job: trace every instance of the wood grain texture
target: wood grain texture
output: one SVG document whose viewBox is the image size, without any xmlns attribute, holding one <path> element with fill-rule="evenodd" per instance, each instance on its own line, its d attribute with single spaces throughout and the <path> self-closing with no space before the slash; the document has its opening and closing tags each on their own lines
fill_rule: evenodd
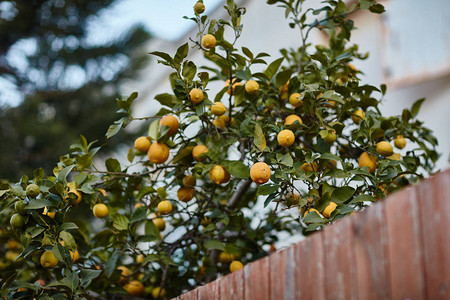
<svg viewBox="0 0 450 300">
<path fill-rule="evenodd" d="M 270 299 L 271 291 L 270 280 L 269 257 L 265 257 L 261 259 L 252 263 L 248 264 L 244 267 L 244 280 L 245 284 L 244 299 L 249 300 L 257 299 L 260 300 Z"/>
<path fill-rule="evenodd" d="M 218 281 L 217 280 L 209 283 L 205 286 L 201 288 L 198 289 L 198 293 L 197 298 L 199 300 L 220 299 L 220 294 Z"/>
<path fill-rule="evenodd" d="M 218 281 L 220 293 L 220 299 L 237 300 L 244 299 L 244 290 L 245 286 L 244 277 L 244 271 L 245 270 L 241 269 L 219 279 Z"/>
</svg>

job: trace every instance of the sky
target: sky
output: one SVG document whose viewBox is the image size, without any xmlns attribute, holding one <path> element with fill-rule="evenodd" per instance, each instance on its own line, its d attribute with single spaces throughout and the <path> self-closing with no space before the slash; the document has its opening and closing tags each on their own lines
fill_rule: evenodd
<svg viewBox="0 0 450 300">
<path fill-rule="evenodd" d="M 89 35 L 98 42 L 112 38 L 125 31 L 133 24 L 137 22 L 142 23 L 149 32 L 154 36 L 169 40 L 176 40 L 196 24 L 189 20 L 183 19 L 183 16 L 194 17 L 193 6 L 197 0 L 167 0 L 163 1 L 151 0 L 118 0 L 115 4 L 108 9 L 103 10 L 99 12 L 99 17 L 91 20 L 90 24 Z M 203 0 L 206 8 L 205 14 L 207 14 L 214 10 L 223 0 Z"/>
</svg>

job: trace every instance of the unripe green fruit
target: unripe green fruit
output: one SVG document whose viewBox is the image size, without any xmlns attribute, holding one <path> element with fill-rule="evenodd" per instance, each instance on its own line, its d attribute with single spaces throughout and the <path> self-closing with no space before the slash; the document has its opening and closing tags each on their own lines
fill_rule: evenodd
<svg viewBox="0 0 450 300">
<path fill-rule="evenodd" d="M 34 184 L 31 184 L 27 186 L 26 191 L 26 195 L 31 198 L 36 198 L 40 193 L 40 189 L 38 185 Z"/>
<path fill-rule="evenodd" d="M 22 201 L 21 202 L 20 200 L 15 203 L 15 208 L 16 212 L 20 214 L 21 215 L 25 215 L 26 213 L 26 212 L 25 208 L 27 204 Z"/>
<path fill-rule="evenodd" d="M 194 6 L 194 12 L 199 15 L 201 14 L 205 11 L 205 7 L 203 3 L 199 1 L 200 2 L 197 2 Z"/>
<path fill-rule="evenodd" d="M 25 220 L 24 217 L 19 214 L 15 214 L 11 217 L 10 222 L 10 224 L 13 229 L 18 229 L 22 228 L 25 224 Z"/>
<path fill-rule="evenodd" d="M 331 144 L 335 142 L 337 137 L 336 136 L 336 132 L 331 130 L 329 130 L 327 135 L 324 139 L 325 142 L 330 145 Z"/>
</svg>

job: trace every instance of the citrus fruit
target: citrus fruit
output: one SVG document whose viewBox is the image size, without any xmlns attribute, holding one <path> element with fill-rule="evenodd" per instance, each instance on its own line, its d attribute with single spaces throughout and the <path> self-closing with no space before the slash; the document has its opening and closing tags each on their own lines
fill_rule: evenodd
<svg viewBox="0 0 450 300">
<path fill-rule="evenodd" d="M 203 160 L 204 158 L 205 157 L 200 157 L 202 154 L 202 156 L 207 153 L 209 152 L 209 150 L 206 146 L 202 145 L 198 145 L 194 147 L 192 151 L 192 155 L 195 160 Z"/>
<path fill-rule="evenodd" d="M 223 180 L 221 182 L 222 184 L 227 183 L 230 181 L 231 177 L 230 173 L 227 170 L 223 165 L 222 167 L 224 170 L 224 174 L 225 172 Z"/>
<path fill-rule="evenodd" d="M 225 105 L 221 102 L 215 102 L 211 107 L 211 111 L 215 116 L 219 116 L 223 115 L 226 111 L 226 109 Z"/>
<path fill-rule="evenodd" d="M 251 167 L 250 174 L 251 179 L 257 184 L 263 184 L 269 181 L 271 173 L 270 167 L 265 163 L 263 162 L 257 162 Z"/>
<path fill-rule="evenodd" d="M 232 85 L 230 89 L 227 89 L 226 93 L 230 95 L 234 95 L 234 93 L 236 86 L 242 86 L 242 83 L 240 82 L 235 82 L 236 80 L 236 78 L 233 78 L 232 83 Z M 225 83 L 225 87 L 229 87 L 230 85 L 230 80 L 228 79 Z"/>
<path fill-rule="evenodd" d="M 330 218 L 331 213 L 336 209 L 337 205 L 336 203 L 332 202 L 330 202 L 325 208 L 322 212 L 323 216 L 327 217 L 325 218 Z"/>
<path fill-rule="evenodd" d="M 222 119 L 224 121 L 225 125 L 227 125 L 234 126 L 235 122 L 235 120 L 233 116 L 231 119 L 231 123 L 230 121 L 230 117 L 227 115 L 221 115 L 223 116 L 219 116 L 218 119 Z"/>
<path fill-rule="evenodd" d="M 190 99 L 192 103 L 197 104 L 202 102 L 204 98 L 204 94 L 203 93 L 200 89 L 194 88 L 189 93 Z"/>
<path fill-rule="evenodd" d="M 164 200 L 160 202 L 157 207 L 159 213 L 163 215 L 164 215 L 168 214 L 172 212 L 173 208 L 172 204 L 168 201 L 166 200 Z"/>
<path fill-rule="evenodd" d="M 393 148 L 391 144 L 389 142 L 385 141 L 381 141 L 376 144 L 376 150 L 378 154 L 385 157 L 389 156 L 393 154 Z"/>
<path fill-rule="evenodd" d="M 201 40 L 202 46 L 206 49 L 211 49 L 215 47 L 216 43 L 216 39 L 213 35 L 209 34 L 205 34 L 207 35 L 203 36 L 202 41 Z"/>
<path fill-rule="evenodd" d="M 303 166 L 299 167 L 304 171 L 306 172 L 310 172 L 317 171 L 318 170 L 317 165 L 317 163 L 316 162 L 312 162 L 311 164 L 309 163 L 305 163 L 301 165 Z"/>
<path fill-rule="evenodd" d="M 26 189 L 26 193 L 27 197 L 34 198 L 35 198 L 40 194 L 40 190 L 39 186 L 33 183 L 33 184 L 28 185 Z"/>
<path fill-rule="evenodd" d="M 299 93 L 292 93 L 289 98 L 289 102 L 292 106 L 296 107 L 296 108 L 301 106 L 303 102 L 302 102 L 301 98 L 300 100 L 301 94 Z"/>
<path fill-rule="evenodd" d="M 136 256 L 136 262 L 139 263 L 143 263 L 145 258 L 146 257 L 142 254 L 140 254 Z"/>
<path fill-rule="evenodd" d="M 291 130 L 286 129 L 281 131 L 280 131 L 277 136 L 277 140 L 280 145 L 285 147 L 289 147 L 290 146 L 294 143 L 295 139 L 295 135 L 294 134 Z"/>
<path fill-rule="evenodd" d="M 159 217 L 158 218 L 156 214 L 152 214 L 153 221 L 152 219 L 152 221 L 154 224 L 159 230 L 160 231 L 164 231 L 166 224 L 163 218 Z"/>
<path fill-rule="evenodd" d="M 196 184 L 196 178 L 194 176 L 190 175 L 186 175 L 183 179 L 182 182 L 184 186 L 189 187 L 194 187 Z"/>
<path fill-rule="evenodd" d="M 302 120 L 299 116 L 295 115 L 288 115 L 290 116 L 286 117 L 284 124 L 286 126 L 292 125 L 293 123 L 297 121 L 301 124 L 302 124 Z"/>
<path fill-rule="evenodd" d="M 260 88 L 259 83 L 253 80 L 250 80 L 246 82 L 245 86 L 245 90 L 248 94 L 253 95 L 259 94 L 258 93 Z"/>
<path fill-rule="evenodd" d="M 239 261 L 232 261 L 229 268 L 230 270 L 230 272 L 234 272 L 243 268 L 245 266 Z"/>
<path fill-rule="evenodd" d="M 165 162 L 168 159 L 169 155 L 169 149 L 167 145 L 163 143 L 159 142 L 156 142 L 151 145 L 148 151 L 148 157 L 151 162 L 157 164 L 161 164 Z"/>
<path fill-rule="evenodd" d="M 364 167 L 368 167 L 368 169 L 369 173 L 373 173 L 377 167 L 376 158 L 372 156 L 372 158 L 367 152 L 363 152 L 360 156 L 358 160 L 358 163 L 360 168 Z"/>
<path fill-rule="evenodd" d="M 19 248 L 19 243 L 15 240 L 8 240 L 7 244 L 7 248 L 11 250 L 15 250 Z"/>
<path fill-rule="evenodd" d="M 131 296 L 138 297 L 142 295 L 143 295 L 145 289 L 143 285 L 140 281 L 134 280 L 124 285 L 124 288 Z"/>
<path fill-rule="evenodd" d="M 179 127 L 179 122 L 177 118 L 175 116 L 171 115 L 165 115 L 160 121 L 160 125 L 164 125 L 170 128 L 167 134 L 170 135 L 174 134 L 178 129 Z"/>
<path fill-rule="evenodd" d="M 365 112 L 361 110 L 356 110 L 353 112 L 352 119 L 355 124 L 359 124 L 365 117 Z"/>
<path fill-rule="evenodd" d="M 397 161 L 401 160 L 401 154 L 399 153 L 394 153 L 391 155 L 386 157 L 389 159 L 393 160 L 397 160 Z"/>
<path fill-rule="evenodd" d="M 140 152 L 143 153 L 147 152 L 151 144 L 150 140 L 146 137 L 145 136 L 141 136 L 136 139 L 134 143 L 134 148 Z"/>
<path fill-rule="evenodd" d="M 119 270 L 121 273 L 121 275 L 119 281 L 123 281 L 127 280 L 127 278 L 131 273 L 129 269 L 125 266 L 120 266 L 115 269 Z"/>
<path fill-rule="evenodd" d="M 14 206 L 17 213 L 22 214 L 20 215 L 25 215 L 26 213 L 25 206 L 26 208 L 27 203 L 24 203 L 24 202 L 20 200 L 16 202 Z"/>
<path fill-rule="evenodd" d="M 220 165 L 215 165 L 209 172 L 209 177 L 211 181 L 217 184 L 220 184 L 223 180 L 225 177 L 225 172 L 224 168 Z"/>
<path fill-rule="evenodd" d="M 55 267 L 58 263 L 58 261 L 52 251 L 48 250 L 42 254 L 40 258 L 40 262 L 43 267 L 47 269 L 51 269 Z"/>
<path fill-rule="evenodd" d="M 75 263 L 79 258 L 79 254 L 78 250 L 76 250 L 73 252 L 74 251 L 69 251 L 70 255 L 72 259 L 72 262 Z"/>
<path fill-rule="evenodd" d="M 101 203 L 97 203 L 99 204 L 94 205 L 93 210 L 93 215 L 97 218 L 103 218 L 107 216 L 108 214 L 108 208 L 105 204 Z"/>
<path fill-rule="evenodd" d="M 306 211 L 305 212 L 303 216 L 305 218 L 309 213 L 313 212 L 317 213 L 317 214 L 320 218 L 320 214 L 318 210 L 314 208 L 311 208 Z"/>
<path fill-rule="evenodd" d="M 180 187 L 180 188 L 177 192 L 177 196 L 179 200 L 179 201 L 186 202 L 190 201 L 194 197 L 195 193 L 195 189 L 187 187 Z"/>
<path fill-rule="evenodd" d="M 395 147 L 399 149 L 403 149 L 406 145 L 406 140 L 403 135 L 397 135 L 395 139 L 394 138 L 394 143 Z"/>
<path fill-rule="evenodd" d="M 194 12 L 199 15 L 203 13 L 205 11 L 205 7 L 203 3 L 199 1 L 194 5 L 193 9 L 194 7 Z"/>
<path fill-rule="evenodd" d="M 165 297 L 166 293 L 166 291 L 163 287 L 162 290 L 160 287 L 156 287 L 152 290 L 152 294 L 153 298 L 157 299 L 161 299 Z"/>
<path fill-rule="evenodd" d="M 337 137 L 336 136 L 336 131 L 334 130 L 328 130 L 328 133 L 323 139 L 326 143 L 330 145 L 335 142 Z"/>
<path fill-rule="evenodd" d="M 76 186 L 74 182 L 70 182 L 72 183 L 68 183 L 69 190 L 64 198 L 66 200 L 70 199 L 68 194 L 71 193 L 75 194 L 76 195 L 76 199 L 75 200 L 74 199 L 72 204 L 76 206 L 80 203 L 81 203 L 82 199 L 82 195 L 76 188 Z"/>
<path fill-rule="evenodd" d="M 213 122 L 213 125 L 219 128 L 224 129 L 226 128 L 226 125 L 224 120 L 220 118 L 216 118 Z"/>
<path fill-rule="evenodd" d="M 46 215 L 51 218 L 53 219 L 55 216 L 56 212 L 50 212 L 47 207 L 44 207 L 44 210 L 42 214 L 45 215 Z"/>
<path fill-rule="evenodd" d="M 140 207 L 144 207 L 145 205 L 143 203 L 139 202 L 134 205 L 134 209 L 136 209 Z"/>
<path fill-rule="evenodd" d="M 233 255 L 230 253 L 224 251 L 219 254 L 219 262 L 223 263 L 221 264 L 226 264 L 231 262 L 233 259 Z"/>
</svg>

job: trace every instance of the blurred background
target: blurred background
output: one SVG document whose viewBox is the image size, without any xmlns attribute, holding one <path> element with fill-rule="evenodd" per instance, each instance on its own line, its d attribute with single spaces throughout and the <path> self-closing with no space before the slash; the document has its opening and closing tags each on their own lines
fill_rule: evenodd
<svg viewBox="0 0 450 300">
<path fill-rule="evenodd" d="M 171 91 L 167 79 L 171 69 L 158 64 L 146 53 L 156 50 L 173 54 L 180 45 L 197 36 L 194 22 L 182 18 L 186 15 L 192 17 L 195 0 L 169 0 L 165 1 L 145 0 L 17 0 L 13 1 L 0 1 L 0 177 L 16 182 L 24 173 L 30 175 L 33 169 L 43 166 L 48 175 L 60 156 L 67 152 L 69 145 L 77 141 L 81 132 L 89 141 L 98 140 L 98 144 L 104 144 L 107 127 L 117 118 L 115 99 L 137 90 L 140 96 L 134 108 L 136 116 L 150 116 L 159 110 L 158 102 L 153 100 L 155 95 Z M 360 45 L 360 52 L 370 52 L 368 60 L 355 62 L 356 67 L 364 72 L 363 81 L 374 85 L 387 84 L 388 91 L 381 110 L 386 115 L 399 115 L 404 107 L 410 107 L 418 98 L 427 98 L 418 117 L 436 134 L 440 144 L 438 150 L 442 155 L 438 163 L 439 168 L 448 167 L 450 151 L 450 56 L 450 1 L 391 0 L 381 1 L 386 8 L 386 14 L 374 15 L 364 11 L 355 12 L 352 16 L 358 29 L 352 34 L 353 42 Z M 289 28 L 284 18 L 284 10 L 271 6 L 260 0 L 237 0 L 238 5 L 247 7 L 247 12 L 242 19 L 244 29 L 238 48 L 244 45 L 254 52 L 266 52 L 278 59 L 280 48 L 297 48 L 300 44 L 299 33 Z M 127 154 L 121 148 L 129 148 L 137 133 L 122 132 L 110 140 L 106 150 Z M 207 14 L 214 18 L 226 18 L 222 0 L 204 0 Z M 189 58 L 199 65 L 208 64 L 200 51 L 191 50 Z M 326 43 L 327 37 L 317 30 L 309 38 L 310 43 Z"/>
</svg>

